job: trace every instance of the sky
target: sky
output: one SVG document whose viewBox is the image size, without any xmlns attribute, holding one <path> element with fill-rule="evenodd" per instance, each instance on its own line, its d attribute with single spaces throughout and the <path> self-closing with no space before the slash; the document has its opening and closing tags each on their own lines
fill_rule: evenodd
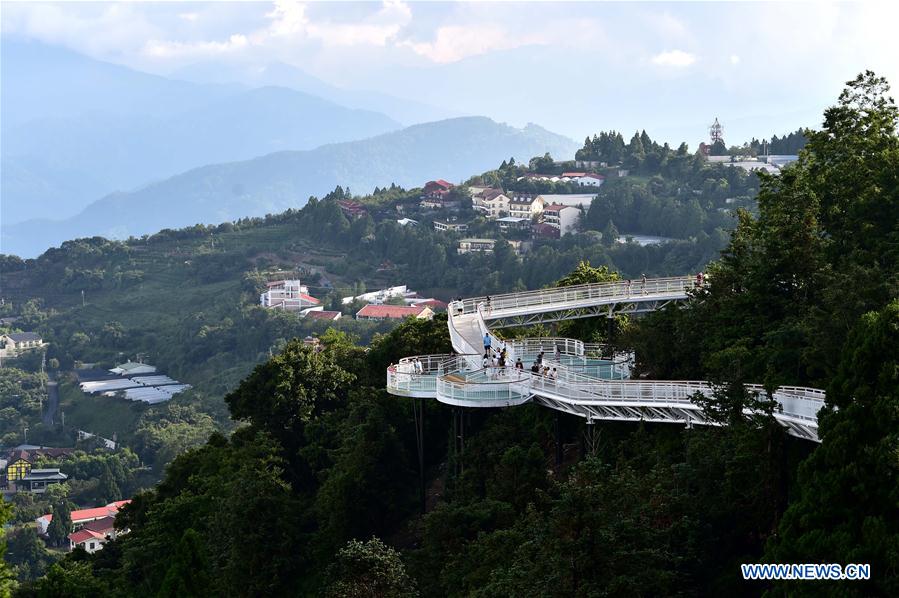
<svg viewBox="0 0 899 598">
<path fill-rule="evenodd" d="M 822 110 L 834 103 L 845 81 L 870 68 L 899 86 L 899 2 L 625 2 L 296 2 L 43 3 L 2 3 L 2 34 L 62 46 L 96 58 L 163 75 L 183 76 L 189 67 L 255 69 L 276 62 L 288 63 L 328 83 L 351 89 L 371 89 L 435 105 L 455 114 L 479 114 L 518 126 L 532 122 L 579 140 L 601 130 L 646 130 L 654 138 L 676 144 L 685 139 L 693 146 L 706 138 L 708 124 L 717 117 L 723 125 L 728 144 L 820 124 Z"/>
</svg>

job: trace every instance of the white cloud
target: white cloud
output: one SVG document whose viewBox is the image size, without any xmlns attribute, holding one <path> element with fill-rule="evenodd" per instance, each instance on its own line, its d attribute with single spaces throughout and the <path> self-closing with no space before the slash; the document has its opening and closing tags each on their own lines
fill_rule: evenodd
<svg viewBox="0 0 899 598">
<path fill-rule="evenodd" d="M 653 56 L 651 60 L 653 64 L 660 66 L 680 68 L 684 68 L 690 66 L 696 62 L 696 55 L 680 50 L 670 50 L 659 53 Z"/>
<path fill-rule="evenodd" d="M 65 46 L 89 54 L 125 54 L 141 45 L 142 40 L 159 33 L 159 29 L 136 4 L 119 3 L 86 5 L 83 11 L 72 5 L 43 3 L 14 3 L 4 2 L 2 7 L 3 17 L 0 21 L 3 33 L 24 36 L 49 44 Z"/>
<path fill-rule="evenodd" d="M 309 22 L 305 14 L 306 9 L 305 5 L 294 1 L 284 0 L 275 0 L 273 10 L 265 15 L 267 18 L 272 19 L 267 31 L 273 36 L 288 36 L 302 33 Z"/>
<path fill-rule="evenodd" d="M 178 16 L 181 19 L 189 22 L 193 22 L 197 21 L 199 17 L 199 13 L 195 12 L 187 12 L 183 13 L 179 13 Z"/>
<path fill-rule="evenodd" d="M 411 48 L 415 53 L 425 57 L 436 63 L 444 64 L 458 61 L 464 58 L 487 53 L 491 51 L 509 49 L 535 43 L 540 43 L 542 39 L 533 35 L 519 35 L 511 36 L 504 28 L 487 25 L 455 25 L 439 27 L 432 42 L 421 42 L 403 41 L 399 45 Z"/>
<path fill-rule="evenodd" d="M 396 38 L 401 29 L 412 20 L 411 9 L 403 2 L 392 0 L 383 2 L 379 9 L 357 21 L 342 21 L 329 19 L 313 20 L 309 15 L 305 4 L 289 0 L 275 0 L 273 8 L 264 15 L 267 22 L 264 26 L 242 33 L 233 33 L 225 39 L 199 40 L 188 41 L 182 40 L 150 39 L 143 48 L 142 55 L 153 58 L 190 58 L 237 53 L 251 48 L 268 49 L 275 47 L 290 47 L 314 41 L 328 47 L 339 46 L 385 46 Z M 184 18 L 187 13 L 183 13 L 178 16 Z"/>
<path fill-rule="evenodd" d="M 734 54 L 729 57 L 729 60 L 730 64 L 735 65 L 739 64 L 741 60 L 739 56 Z"/>
<path fill-rule="evenodd" d="M 335 22 L 307 23 L 305 32 L 312 38 L 320 40 L 325 45 L 347 46 L 364 45 L 386 46 L 389 42 L 395 39 L 402 28 L 409 24 L 412 20 L 412 11 L 405 2 L 395 1 L 385 1 L 377 12 L 359 22 L 351 23 Z"/>
<path fill-rule="evenodd" d="M 184 42 L 157 40 L 149 40 L 144 47 L 143 53 L 148 56 L 159 58 L 181 57 L 185 56 L 194 57 L 205 57 L 231 53 L 245 49 L 250 45 L 250 40 L 243 34 L 233 34 L 225 41 L 210 41 L 186 43 Z"/>
</svg>

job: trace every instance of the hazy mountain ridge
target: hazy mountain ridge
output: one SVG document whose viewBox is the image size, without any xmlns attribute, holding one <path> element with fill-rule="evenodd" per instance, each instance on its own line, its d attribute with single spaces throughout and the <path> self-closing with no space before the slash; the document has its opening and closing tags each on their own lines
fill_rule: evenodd
<svg viewBox="0 0 899 598">
<path fill-rule="evenodd" d="M 459 182 L 472 174 L 495 167 L 510 156 L 522 161 L 548 152 L 559 158 L 572 156 L 577 146 L 573 141 L 533 125 L 518 129 L 481 117 L 465 117 L 418 125 L 364 140 L 327 145 L 314 150 L 280 152 L 245 161 L 204 166 L 152 184 L 133 192 L 111 194 L 93 203 L 75 217 L 61 221 L 35 220 L 3 228 L 3 252 L 31 256 L 67 239 L 95 235 L 124 237 L 200 223 L 214 223 L 304 206 L 310 195 L 323 195 L 339 184 L 356 192 L 370 192 L 374 187 L 396 183 L 405 187 L 416 187 L 435 177 Z"/>
<path fill-rule="evenodd" d="M 273 86 L 284 87 L 311 94 L 337 103 L 350 108 L 373 110 L 380 112 L 405 125 L 417 124 L 466 115 L 458 111 L 377 91 L 362 89 L 347 89 L 332 85 L 294 66 L 277 61 L 262 65 L 248 65 L 240 66 L 211 62 L 198 63 L 179 69 L 171 75 L 176 78 L 194 82 L 219 84 L 236 82 L 252 86 Z"/>
<path fill-rule="evenodd" d="M 327 100 L 292 89 L 269 87 L 247 89 L 240 85 L 200 84 L 168 79 L 95 60 L 58 48 L 3 40 L 2 90 L 3 222 L 9 224 L 44 215 L 72 216 L 98 197 L 112 191 L 129 189 L 205 164 L 247 159 L 276 151 L 310 149 L 323 144 L 364 138 L 400 128 L 400 123 L 378 112 L 347 108 Z"/>
</svg>

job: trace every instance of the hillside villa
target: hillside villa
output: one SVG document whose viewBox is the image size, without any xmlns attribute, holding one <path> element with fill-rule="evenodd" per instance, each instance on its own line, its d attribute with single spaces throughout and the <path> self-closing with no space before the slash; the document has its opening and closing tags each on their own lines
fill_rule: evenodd
<svg viewBox="0 0 899 598">
<path fill-rule="evenodd" d="M 310 295 L 307 287 L 301 284 L 301 280 L 281 280 L 267 283 L 267 290 L 260 295 L 260 304 L 266 309 L 280 309 L 288 311 L 300 312 L 320 305 L 320 300 Z"/>
<path fill-rule="evenodd" d="M 544 207 L 543 214 L 543 222 L 555 228 L 559 231 L 560 236 L 568 234 L 572 232 L 576 232 L 581 215 L 581 210 L 577 207 L 558 204 L 551 204 Z"/>
<path fill-rule="evenodd" d="M 356 201 L 350 200 L 337 200 L 337 204 L 346 218 L 352 220 L 363 216 L 367 214 L 367 210 L 365 209 L 364 205 Z"/>
<path fill-rule="evenodd" d="M 80 547 L 90 554 L 101 550 L 106 542 L 117 537 L 120 534 L 125 533 L 125 529 L 119 532 L 114 528 L 115 516 L 108 516 L 85 523 L 79 530 L 67 535 L 70 542 L 70 550 Z"/>
<path fill-rule="evenodd" d="M 342 305 L 348 305 L 356 301 L 362 301 L 367 303 L 380 304 L 397 297 L 408 298 L 417 297 L 417 293 L 408 289 L 406 285 L 401 285 L 390 287 L 376 291 L 368 292 L 356 296 L 342 297 Z"/>
<path fill-rule="evenodd" d="M 433 228 L 438 231 L 447 232 L 464 232 L 468 230 L 468 224 L 464 223 L 440 221 L 433 221 Z"/>
<path fill-rule="evenodd" d="M 495 248 L 496 240 L 487 238 L 468 238 L 459 240 L 459 245 L 457 251 L 458 254 L 462 255 L 470 253 L 492 253 Z M 519 256 L 525 248 L 521 240 L 507 240 L 506 242 L 511 246 L 515 254 Z"/>
<path fill-rule="evenodd" d="M 314 320 L 334 321 L 338 320 L 342 317 L 342 313 L 338 311 L 332 311 L 312 309 L 306 312 L 306 318 Z"/>
<path fill-rule="evenodd" d="M 412 317 L 419 319 L 432 319 L 434 314 L 432 309 L 424 305 L 413 305 L 401 306 L 381 304 L 368 304 L 356 313 L 356 320 L 378 320 L 393 319 L 400 320 Z"/>
<path fill-rule="evenodd" d="M 34 463 L 40 458 L 55 459 L 73 454 L 75 449 L 69 448 L 63 448 L 41 447 L 29 445 L 20 445 L 9 452 L 4 459 L 0 460 L 3 465 L 3 470 L 0 476 L 0 487 L 13 489 L 17 491 L 24 490 L 31 491 L 31 484 L 26 479 L 32 472 Z M 38 477 L 45 477 L 50 474 L 45 473 L 32 479 L 35 482 L 39 482 Z M 43 492 L 39 483 L 35 485 L 35 489 Z M 52 483 L 59 480 L 52 480 L 48 478 L 43 481 Z"/>
<path fill-rule="evenodd" d="M 128 499 L 113 502 L 101 507 L 92 508 L 77 510 L 71 512 L 71 518 L 74 532 L 80 529 L 85 525 L 90 522 L 109 517 L 114 518 L 118 512 L 124 505 L 128 504 L 132 501 Z M 52 520 L 52 514 L 45 514 L 35 520 L 37 525 L 37 530 L 40 535 L 46 535 L 50 524 Z"/>
<path fill-rule="evenodd" d="M 3 357 L 15 357 L 23 352 L 43 347 L 44 343 L 40 334 L 33 332 L 19 332 L 17 333 L 11 333 L 0 336 L 0 351 Z"/>
<path fill-rule="evenodd" d="M 501 189 L 491 188 L 486 188 L 472 195 L 473 209 L 482 212 L 489 219 L 496 219 L 508 214 L 509 210 L 510 197 L 505 194 Z"/>
<path fill-rule="evenodd" d="M 531 219 L 540 214 L 543 211 L 544 201 L 542 197 L 534 194 L 518 193 L 514 193 L 511 197 L 509 204 L 509 217 Z"/>
</svg>

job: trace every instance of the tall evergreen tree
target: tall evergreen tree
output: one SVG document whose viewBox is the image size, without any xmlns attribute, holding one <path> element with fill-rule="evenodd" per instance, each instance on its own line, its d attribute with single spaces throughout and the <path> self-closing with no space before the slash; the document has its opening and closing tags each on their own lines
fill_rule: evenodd
<svg viewBox="0 0 899 598">
<path fill-rule="evenodd" d="M 193 528 L 188 528 L 184 533 L 177 547 L 161 588 L 156 598 L 201 598 L 209 595 L 210 587 L 210 582 L 203 544 L 199 534 Z"/>
<path fill-rule="evenodd" d="M 838 372 L 828 388 L 828 410 L 819 416 L 822 444 L 799 469 L 799 496 L 786 512 L 781 522 L 778 537 L 769 544 L 768 555 L 772 562 L 866 563 L 871 565 L 871 582 L 837 583 L 823 588 L 834 595 L 899 596 L 899 430 L 899 299 L 880 311 L 866 314 L 847 340 Z M 785 595 L 822 595 L 820 584 L 793 583 L 779 587 L 777 593 Z"/>
<path fill-rule="evenodd" d="M 64 546 L 68 544 L 68 536 L 72 531 L 71 509 L 67 500 L 62 500 L 54 505 L 52 511 L 52 518 L 48 528 L 47 533 L 51 543 L 56 546 Z"/>
</svg>

